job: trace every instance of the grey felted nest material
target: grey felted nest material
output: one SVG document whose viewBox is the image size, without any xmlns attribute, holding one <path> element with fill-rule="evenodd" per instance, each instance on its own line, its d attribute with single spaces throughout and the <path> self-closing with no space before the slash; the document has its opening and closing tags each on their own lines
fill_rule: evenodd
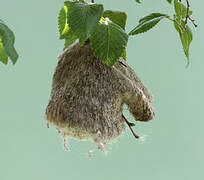
<svg viewBox="0 0 204 180">
<path fill-rule="evenodd" d="M 154 112 L 152 108 L 152 96 L 147 90 L 131 68 L 121 57 L 119 62 L 112 67 L 109 67 L 102 62 L 98 57 L 94 56 L 93 52 L 90 47 L 90 43 L 86 43 L 82 46 L 80 46 L 78 40 L 64 51 L 60 57 L 53 78 L 51 96 L 46 111 L 46 118 L 48 123 L 50 123 L 56 127 L 64 138 L 69 137 L 73 137 L 79 139 L 92 139 L 102 151 L 106 151 L 106 141 L 117 138 L 123 131 L 127 122 L 122 112 L 122 105 L 126 104 L 130 111 L 136 121 L 148 121 L 154 118 Z"/>
</svg>

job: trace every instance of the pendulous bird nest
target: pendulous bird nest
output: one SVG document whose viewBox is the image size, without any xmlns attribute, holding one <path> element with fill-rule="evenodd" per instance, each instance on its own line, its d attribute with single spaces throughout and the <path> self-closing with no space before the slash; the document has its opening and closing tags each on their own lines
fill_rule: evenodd
<svg viewBox="0 0 204 180">
<path fill-rule="evenodd" d="M 53 125 L 61 134 L 63 138 L 72 137 L 79 139 L 92 139 L 97 144 L 99 149 L 106 152 L 106 144 L 107 140 L 115 139 L 123 132 L 126 123 L 131 128 L 134 124 L 127 121 L 123 115 L 122 110 L 122 105 L 126 104 L 130 111 L 136 121 L 148 121 L 154 119 L 154 112 L 152 108 L 152 96 L 147 90 L 131 68 L 121 57 L 113 67 L 109 67 L 102 62 L 98 57 L 95 57 L 90 47 L 89 41 L 82 46 L 81 47 L 77 39 L 77 41 L 64 51 L 60 57 L 53 77 L 52 87 L 50 99 L 46 109 L 46 119 L 48 123 Z M 137 139 L 139 137 L 135 134 L 134 134 Z"/>
</svg>

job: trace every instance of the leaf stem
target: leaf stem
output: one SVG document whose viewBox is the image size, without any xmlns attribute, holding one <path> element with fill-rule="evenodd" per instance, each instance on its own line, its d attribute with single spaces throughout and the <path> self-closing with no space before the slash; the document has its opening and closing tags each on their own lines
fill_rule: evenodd
<svg viewBox="0 0 204 180">
<path fill-rule="evenodd" d="M 167 15 L 167 19 L 168 19 L 175 23 L 180 27 L 182 31 L 186 31 L 185 30 L 176 20 L 171 18 L 168 16 Z"/>
</svg>

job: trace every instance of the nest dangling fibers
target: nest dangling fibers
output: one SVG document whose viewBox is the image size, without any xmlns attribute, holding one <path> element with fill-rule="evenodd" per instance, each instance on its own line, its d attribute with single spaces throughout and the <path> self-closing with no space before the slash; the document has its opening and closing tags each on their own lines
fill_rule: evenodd
<svg viewBox="0 0 204 180">
<path fill-rule="evenodd" d="M 81 47 L 77 39 L 77 41 L 64 51 L 60 57 L 53 77 L 51 96 L 46 111 L 46 119 L 48 123 L 53 125 L 61 134 L 65 141 L 68 136 L 80 139 L 92 139 L 97 144 L 99 149 L 106 152 L 106 141 L 117 138 L 122 133 L 125 128 L 125 124 L 127 124 L 136 138 L 138 137 L 131 128 L 134 124 L 127 121 L 122 112 L 122 105 L 126 104 L 130 111 L 136 121 L 148 121 L 154 118 L 154 112 L 152 108 L 152 97 L 134 72 L 125 61 L 121 57 L 119 60 L 113 67 L 109 67 L 105 64 L 97 57 L 95 57 L 90 47 L 89 41 L 82 46 Z"/>
</svg>

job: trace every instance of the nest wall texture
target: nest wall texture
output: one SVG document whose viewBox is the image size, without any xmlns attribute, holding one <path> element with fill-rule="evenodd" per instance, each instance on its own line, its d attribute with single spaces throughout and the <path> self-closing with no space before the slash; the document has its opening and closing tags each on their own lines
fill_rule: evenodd
<svg viewBox="0 0 204 180">
<path fill-rule="evenodd" d="M 95 57 L 90 47 L 90 43 L 86 43 L 82 46 L 80 46 L 78 40 L 66 49 L 60 57 L 53 77 L 52 87 L 50 99 L 46 111 L 46 118 L 48 122 L 52 124 L 57 128 L 64 138 L 70 136 L 79 139 L 91 139 L 97 144 L 99 149 L 105 151 L 105 147 L 106 141 L 116 138 L 121 134 L 125 127 L 125 120 L 122 111 L 122 105 L 126 103 L 130 111 L 136 121 L 148 121 L 154 118 L 154 112 L 152 108 L 152 97 L 134 72 L 124 60 L 120 58 L 118 63 L 111 67 L 109 67 L 102 62 L 99 57 Z"/>
</svg>

